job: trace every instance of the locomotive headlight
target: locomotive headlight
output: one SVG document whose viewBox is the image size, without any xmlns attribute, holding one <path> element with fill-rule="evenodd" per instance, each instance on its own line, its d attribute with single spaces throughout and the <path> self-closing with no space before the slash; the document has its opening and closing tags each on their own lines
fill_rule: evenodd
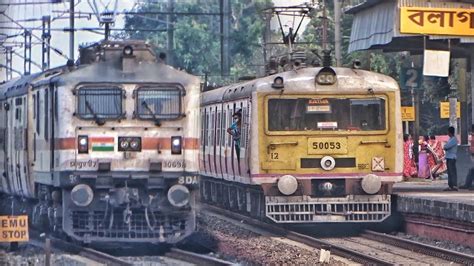
<svg viewBox="0 0 474 266">
<path fill-rule="evenodd" d="M 134 150 L 138 148 L 139 146 L 139 144 L 137 140 L 133 140 L 130 142 L 130 145 L 131 149 L 135 149 Z"/>
<path fill-rule="evenodd" d="M 324 182 L 319 185 L 319 190 L 322 191 L 329 192 L 333 190 L 334 189 L 334 185 L 330 182 Z"/>
<path fill-rule="evenodd" d="M 280 177 L 277 184 L 280 192 L 285 195 L 290 195 L 297 191 L 298 184 L 297 180 L 294 176 L 290 175 L 285 175 L 281 177 Z"/>
<path fill-rule="evenodd" d="M 141 151 L 141 137 L 118 137 L 119 149 L 118 148 L 119 151 L 128 152 L 137 152 Z"/>
<path fill-rule="evenodd" d="M 368 174 L 362 178 L 361 185 L 363 190 L 368 194 L 374 194 L 378 192 L 380 190 L 381 186 L 381 179 L 379 176 L 372 174 Z"/>
<path fill-rule="evenodd" d="M 180 136 L 172 136 L 171 139 L 171 154 L 181 154 L 182 152 L 182 137 Z"/>
<path fill-rule="evenodd" d="M 89 149 L 88 140 L 88 136 L 82 135 L 80 136 L 78 136 L 78 153 L 88 153 L 88 147 Z"/>
<path fill-rule="evenodd" d="M 174 185 L 168 190 L 167 197 L 170 204 L 176 207 L 182 207 L 188 204 L 190 198 L 190 194 L 189 190 L 186 186 L 178 184 L 179 185 Z"/>
<path fill-rule="evenodd" d="M 120 143 L 120 147 L 125 150 L 126 149 L 129 147 L 129 143 L 128 140 L 122 140 Z"/>
<path fill-rule="evenodd" d="M 85 184 L 79 184 L 75 186 L 74 187 L 71 192 L 71 201 L 76 205 L 80 207 L 85 207 L 89 205 L 93 200 L 94 194 L 92 189 L 89 185 Z"/>
</svg>

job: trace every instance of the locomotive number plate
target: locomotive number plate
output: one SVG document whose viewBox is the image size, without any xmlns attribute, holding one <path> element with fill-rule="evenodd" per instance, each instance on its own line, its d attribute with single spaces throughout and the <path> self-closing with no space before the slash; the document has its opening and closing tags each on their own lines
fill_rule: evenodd
<svg viewBox="0 0 474 266">
<path fill-rule="evenodd" d="M 309 138 L 308 141 L 308 154 L 347 154 L 347 138 Z"/>
</svg>

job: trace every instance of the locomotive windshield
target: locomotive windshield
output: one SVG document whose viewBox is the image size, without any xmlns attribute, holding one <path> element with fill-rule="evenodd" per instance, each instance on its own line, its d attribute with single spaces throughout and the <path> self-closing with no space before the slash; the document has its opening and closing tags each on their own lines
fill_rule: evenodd
<svg viewBox="0 0 474 266">
<path fill-rule="evenodd" d="M 296 131 L 319 130 L 358 131 L 384 130 L 386 127 L 386 119 L 385 100 L 381 98 L 298 98 L 296 99 L 270 99 L 268 102 L 268 127 L 270 131 Z"/>
<path fill-rule="evenodd" d="M 140 119 L 163 120 L 178 119 L 181 115 L 181 89 L 177 87 L 153 87 L 139 88 L 136 92 L 136 108 L 135 112 Z"/>
<path fill-rule="evenodd" d="M 100 119 L 117 119 L 121 117 L 123 113 L 122 110 L 122 100 L 123 98 L 122 89 L 118 87 L 103 87 L 95 86 L 93 87 L 83 87 L 78 90 L 78 100 L 77 113 L 80 118 L 85 119 L 95 119 L 96 121 Z"/>
</svg>

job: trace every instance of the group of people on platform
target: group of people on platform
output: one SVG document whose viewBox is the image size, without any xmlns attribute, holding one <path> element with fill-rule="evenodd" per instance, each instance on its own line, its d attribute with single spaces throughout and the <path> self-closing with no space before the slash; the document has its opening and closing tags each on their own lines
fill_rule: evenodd
<svg viewBox="0 0 474 266">
<path fill-rule="evenodd" d="M 445 160 L 445 153 L 441 141 L 437 140 L 435 136 L 420 136 L 418 143 L 418 166 L 416 163 L 415 157 L 413 149 L 414 145 L 413 138 L 407 134 L 404 137 L 404 162 L 403 177 L 410 177 L 429 178 L 434 179 L 443 173 L 447 171 L 447 168 Z"/>
<path fill-rule="evenodd" d="M 404 161 L 403 176 L 406 178 L 410 177 L 429 178 L 433 180 L 441 174 L 447 171 L 448 179 L 448 187 L 444 191 L 457 191 L 457 172 L 456 165 L 458 141 L 455 135 L 455 127 L 448 127 L 448 134 L 449 138 L 443 147 L 442 143 L 433 136 L 420 136 L 418 143 L 418 165 L 415 161 L 413 149 L 414 145 L 413 140 L 410 135 L 404 135 Z M 474 167 L 471 167 L 465 181 L 464 185 L 459 188 L 463 189 L 472 189 L 472 183 L 474 179 Z M 471 149 L 471 162 L 474 162 L 474 150 Z M 474 127 L 473 125 L 472 135 L 474 138 Z"/>
</svg>

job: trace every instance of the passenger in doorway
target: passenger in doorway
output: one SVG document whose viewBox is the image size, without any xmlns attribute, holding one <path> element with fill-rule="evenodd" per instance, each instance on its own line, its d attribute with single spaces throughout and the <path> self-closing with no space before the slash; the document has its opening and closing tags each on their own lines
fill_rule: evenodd
<svg viewBox="0 0 474 266">
<path fill-rule="evenodd" d="M 448 177 L 448 184 L 449 188 L 447 188 L 443 191 L 457 191 L 457 171 L 456 167 L 457 149 L 458 142 L 456 137 L 455 136 L 455 128 L 451 126 L 451 127 L 448 128 L 448 134 L 449 138 L 448 142 L 444 145 L 444 149 L 446 152 L 446 157 Z"/>
<path fill-rule="evenodd" d="M 404 138 L 404 157 L 403 176 L 406 178 L 410 177 L 414 177 L 417 173 L 417 170 L 413 155 L 413 141 L 411 135 L 405 133 Z"/>
<path fill-rule="evenodd" d="M 240 148 L 241 128 L 241 118 L 242 114 L 240 109 L 233 114 L 233 122 L 231 126 L 227 129 L 227 133 L 229 133 L 233 138 L 237 159 L 240 160 Z"/>
</svg>

